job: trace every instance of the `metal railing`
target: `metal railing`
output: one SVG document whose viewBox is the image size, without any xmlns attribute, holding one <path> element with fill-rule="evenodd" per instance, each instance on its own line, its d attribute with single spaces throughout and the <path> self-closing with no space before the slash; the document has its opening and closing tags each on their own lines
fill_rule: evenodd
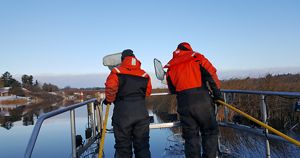
<svg viewBox="0 0 300 158">
<path fill-rule="evenodd" d="M 243 90 L 222 90 L 222 91 L 224 94 L 225 103 L 227 103 L 227 95 L 230 94 L 246 94 L 259 95 L 261 99 L 260 100 L 261 112 L 262 118 L 261 118 L 263 123 L 267 125 L 268 125 L 268 114 L 267 107 L 266 96 L 282 96 L 291 97 L 300 98 L 300 92 L 285 92 L 267 91 L 261 91 Z M 270 148 L 269 139 L 266 139 L 265 146 L 266 144 L 266 157 L 270 158 L 271 156 Z M 225 123 L 227 122 L 227 118 L 228 112 L 227 106 L 225 106 L 224 114 L 225 118 Z M 268 138 L 269 132 L 267 128 L 265 128 L 264 131 L 265 136 Z M 285 139 L 287 138 L 282 137 Z M 248 117 L 247 119 L 249 119 Z"/>
<path fill-rule="evenodd" d="M 44 121 L 49 118 L 53 117 L 66 112 L 70 111 L 70 117 L 71 131 L 72 151 L 72 157 L 74 158 L 81 154 L 81 153 L 85 151 L 82 149 L 86 149 L 88 145 L 91 145 L 91 143 L 96 141 L 98 139 L 96 139 L 99 134 L 96 133 L 96 123 L 97 121 L 98 127 L 102 127 L 98 125 L 103 123 L 101 121 L 101 114 L 96 115 L 95 110 L 94 101 L 95 103 L 96 99 L 91 99 L 86 101 L 66 107 L 53 111 L 44 114 L 39 117 L 35 125 L 32 133 L 27 146 L 25 153 L 25 158 L 30 158 L 32 154 L 37 138 L 39 134 L 40 129 Z M 79 108 L 80 107 L 86 106 L 86 105 L 92 110 L 89 110 L 91 113 L 89 121 L 91 122 L 92 130 L 92 136 L 89 143 L 87 141 L 86 145 L 79 148 L 76 148 L 76 140 L 75 115 L 75 109 Z M 100 110 L 98 109 L 98 111 L 102 111 Z"/>
<path fill-rule="evenodd" d="M 300 98 L 300 92 L 285 92 L 267 91 L 263 91 L 243 90 L 221 90 L 222 93 L 223 91 L 225 103 L 227 103 L 228 99 L 228 94 L 244 94 L 259 95 L 261 99 L 260 100 L 261 111 L 262 117 L 261 119 L 263 123 L 267 126 L 268 126 L 268 115 L 266 97 L 269 96 L 282 96 L 287 97 Z M 269 139 L 274 139 L 287 142 L 291 140 L 288 140 L 293 138 L 288 138 L 284 136 L 280 135 L 279 136 L 275 135 L 270 135 L 268 129 L 264 127 L 265 128 L 263 132 L 258 130 L 254 130 L 245 126 L 238 125 L 228 122 L 228 109 L 226 105 L 225 107 L 224 113 L 225 121 L 226 122 L 219 122 L 220 126 L 233 128 L 241 130 L 245 130 L 245 131 L 262 135 L 264 135 L 268 138 L 265 143 L 266 145 L 266 157 L 270 157 L 271 156 L 270 149 Z M 180 126 L 180 122 L 175 122 L 171 123 L 166 123 L 157 125 L 153 125 L 152 129 L 153 128 L 167 128 L 176 127 Z M 151 95 L 153 96 L 166 95 L 170 95 L 167 93 L 156 93 Z M 295 142 L 295 145 L 299 145 L 299 141 L 295 140 L 292 141 Z M 279 131 L 274 134 L 280 133 Z M 248 119 L 250 118 L 245 118 Z"/>
<path fill-rule="evenodd" d="M 269 96 L 289 96 L 296 97 L 300 98 L 300 92 L 287 92 L 271 91 L 262 91 L 246 90 L 221 90 L 221 92 L 226 93 L 231 93 L 248 94 L 262 95 Z"/>
<path fill-rule="evenodd" d="M 92 108 L 92 114 L 91 116 L 93 136 L 90 142 L 86 143 L 86 145 L 90 145 L 97 140 L 99 134 L 96 133 L 96 125 L 101 132 L 102 124 L 102 112 L 101 108 L 99 109 L 95 109 L 94 103 L 97 99 L 92 99 L 90 100 L 67 107 L 50 112 L 40 116 L 36 123 L 29 141 L 27 147 L 25 154 L 25 158 L 30 158 L 36 142 L 40 129 L 44 121 L 45 120 L 68 111 L 70 111 L 70 116 L 72 148 L 72 157 L 74 158 L 83 153 L 88 147 L 84 146 L 80 148 L 76 148 L 76 141 L 75 120 L 75 109 L 87 105 Z M 261 103 L 262 121 L 266 124 L 268 124 L 267 120 L 268 116 L 267 109 L 266 96 L 286 96 L 300 98 L 300 92 L 283 92 L 261 91 L 239 90 L 221 90 L 224 94 L 225 103 L 227 100 L 227 95 L 236 93 L 237 94 L 246 94 L 261 95 Z M 248 128 L 243 127 L 239 127 L 236 125 L 227 122 L 228 109 L 225 106 L 224 114 L 225 118 L 225 122 L 218 123 L 219 125 L 248 131 L 249 132 L 260 133 L 256 130 L 252 130 Z M 150 129 L 161 128 L 167 128 L 176 127 L 180 126 L 180 122 L 172 122 L 168 123 L 151 124 Z M 274 135 L 268 135 L 268 131 L 266 128 L 264 132 L 268 138 L 273 138 L 279 140 L 286 140 Z M 269 141 L 270 140 L 266 139 L 266 153 L 267 157 L 270 157 L 270 148 Z M 171 95 L 166 93 L 155 93 L 150 96 L 158 96 Z M 96 114 L 100 111 L 101 114 L 95 115 L 96 110 Z M 97 105 L 96 108 L 100 108 Z"/>
</svg>

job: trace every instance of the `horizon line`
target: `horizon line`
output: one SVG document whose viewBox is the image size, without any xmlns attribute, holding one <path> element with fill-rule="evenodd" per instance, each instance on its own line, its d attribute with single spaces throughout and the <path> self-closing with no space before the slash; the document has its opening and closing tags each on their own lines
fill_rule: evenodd
<svg viewBox="0 0 300 158">
<path fill-rule="evenodd" d="M 217 72 L 221 73 L 224 72 L 235 72 L 260 71 L 264 71 L 264 72 L 265 73 L 269 73 L 265 71 L 278 71 L 286 69 L 292 69 L 292 71 L 298 70 L 298 72 L 279 72 L 282 73 L 300 73 L 300 66 L 298 67 L 276 67 L 262 68 L 244 69 L 217 69 Z M 7 72 L 11 73 L 11 75 L 20 76 L 24 75 L 24 74 L 28 75 L 37 76 L 49 76 L 53 77 L 58 76 L 70 76 L 93 75 L 97 74 L 101 75 L 110 73 L 109 69 L 107 72 L 96 72 L 78 73 L 34 73 L 32 74 L 28 73 L 18 74 L 20 73 L 14 74 L 8 71 L 4 71 L 3 73 Z M 155 74 L 155 71 L 150 71 L 149 74 Z M 271 73 L 273 72 L 270 72 Z"/>
</svg>

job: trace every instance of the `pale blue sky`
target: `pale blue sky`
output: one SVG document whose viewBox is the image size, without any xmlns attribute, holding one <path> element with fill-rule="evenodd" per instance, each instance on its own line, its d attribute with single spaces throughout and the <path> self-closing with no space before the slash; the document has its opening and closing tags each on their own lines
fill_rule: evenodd
<svg viewBox="0 0 300 158">
<path fill-rule="evenodd" d="M 164 64 L 172 57 L 172 52 L 180 42 L 185 41 L 190 42 L 193 48 L 208 57 L 220 71 L 231 70 L 244 70 L 274 68 L 300 67 L 299 59 L 300 55 L 300 1 L 284 0 L 280 1 L 270 0 L 231 0 L 215 1 L 185 0 L 151 0 L 146 1 L 138 0 L 115 1 L 69 0 L 50 0 L 46 1 L 36 0 L 0 0 L 0 54 L 1 58 L 0 73 L 8 71 L 14 74 L 31 74 L 35 75 L 68 74 L 107 73 L 108 69 L 102 66 L 102 57 L 108 54 L 118 52 L 128 48 L 134 49 L 136 55 L 142 62 L 142 67 L 148 71 L 153 72 L 153 58 L 159 58 Z"/>
</svg>

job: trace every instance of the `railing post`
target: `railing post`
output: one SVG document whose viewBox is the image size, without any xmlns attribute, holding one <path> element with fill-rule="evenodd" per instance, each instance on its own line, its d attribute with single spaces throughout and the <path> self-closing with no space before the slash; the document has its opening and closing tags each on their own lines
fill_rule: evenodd
<svg viewBox="0 0 300 158">
<path fill-rule="evenodd" d="M 96 135 L 96 126 L 95 115 L 95 111 L 94 102 L 91 102 L 89 105 L 91 109 L 91 119 L 90 117 L 91 121 L 90 119 L 91 122 L 92 127 L 91 125 L 92 128 L 92 136 L 95 137 Z"/>
<path fill-rule="evenodd" d="M 266 124 L 268 124 L 267 120 L 268 118 L 267 110 L 266 99 L 265 95 L 261 95 L 261 105 L 262 121 Z M 270 146 L 268 138 L 266 140 L 266 157 L 269 158 L 271 157 L 270 150 Z M 267 138 L 268 136 L 268 129 L 265 129 L 265 132 Z"/>
<path fill-rule="evenodd" d="M 71 128 L 71 132 L 72 148 L 72 158 L 76 158 L 77 157 L 76 144 L 76 134 L 75 119 L 75 111 L 73 108 L 70 112 L 70 116 Z"/>
<path fill-rule="evenodd" d="M 95 105 L 94 103 L 95 109 L 95 117 L 97 124 L 96 122 L 96 126 L 98 129 L 98 133 L 100 133 L 102 125 L 101 115 L 100 110 L 99 103 Z"/>
<path fill-rule="evenodd" d="M 225 105 L 224 107 L 224 120 L 227 124 L 228 120 L 228 109 Z M 227 95 L 224 91 L 224 95 L 223 93 L 224 97 L 224 102 L 227 103 Z"/>
<path fill-rule="evenodd" d="M 105 93 L 101 93 L 100 96 L 101 101 L 102 99 L 102 103 L 99 109 L 100 111 L 101 126 L 101 129 L 99 129 L 99 133 L 100 131 L 102 135 L 103 123 L 104 120 L 102 119 L 104 118 L 103 115 L 103 102 L 106 96 L 105 97 Z"/>
<path fill-rule="evenodd" d="M 100 124 L 99 133 L 103 134 L 100 132 L 102 132 L 103 126 L 103 104 L 100 104 L 100 107 L 98 107 L 99 109 L 99 114 L 100 118 L 99 116 L 100 120 Z"/>
</svg>

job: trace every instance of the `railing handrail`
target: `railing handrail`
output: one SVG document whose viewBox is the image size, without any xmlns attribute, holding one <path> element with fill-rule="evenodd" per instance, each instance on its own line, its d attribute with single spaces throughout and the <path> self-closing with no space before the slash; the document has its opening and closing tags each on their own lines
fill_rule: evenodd
<svg viewBox="0 0 300 158">
<path fill-rule="evenodd" d="M 228 93 L 233 93 L 248 94 L 266 95 L 270 95 L 283 96 L 287 96 L 300 97 L 300 92 L 293 92 L 277 91 L 264 91 L 248 90 L 235 90 L 221 89 L 221 92 Z"/>
<path fill-rule="evenodd" d="M 39 117 L 35 125 L 32 133 L 27 146 L 25 153 L 25 158 L 30 158 L 34 147 L 41 127 L 44 121 L 49 118 L 53 117 L 71 110 L 73 110 L 77 108 L 81 107 L 88 104 L 89 103 L 94 102 L 98 99 L 94 98 L 80 103 L 75 104 L 71 106 L 66 107 L 49 112 L 44 114 Z"/>
<path fill-rule="evenodd" d="M 264 91 L 248 90 L 233 90 L 225 89 L 221 89 L 221 92 L 226 93 L 232 93 L 249 94 L 263 95 L 267 95 L 284 96 L 289 96 L 300 97 L 300 92 L 293 92 L 277 91 Z M 160 93 L 152 93 L 151 96 L 158 96 L 165 95 L 169 95 L 171 94 L 167 92 L 164 92 Z"/>
<path fill-rule="evenodd" d="M 271 127 L 266 124 L 268 123 L 264 123 L 243 112 L 228 104 L 222 101 L 218 100 L 218 102 L 236 112 L 237 112 L 245 117 L 246 115 L 246 118 L 260 125 L 264 128 L 269 130 L 273 132 L 277 135 L 286 140 L 298 146 L 300 146 L 300 142 L 290 137 Z M 226 90 L 222 89 L 221 92 L 226 93 L 232 93 L 249 94 L 260 95 L 264 97 L 261 97 L 265 99 L 264 95 L 265 96 L 271 96 L 269 95 L 278 96 L 290 96 L 300 98 L 300 92 L 288 92 L 270 91 L 263 91 L 245 90 Z M 156 94 L 151 94 L 151 96 L 166 95 L 171 95 L 168 93 L 154 93 Z"/>
<path fill-rule="evenodd" d="M 250 120 L 256 123 L 262 127 L 267 129 L 271 131 L 277 135 L 290 142 L 291 143 L 292 143 L 298 146 L 299 147 L 300 147 L 300 143 L 299 141 L 288 136 L 281 132 L 266 124 L 253 117 L 242 111 L 229 104 L 226 103 L 220 100 L 217 101 L 217 102 L 223 105 L 240 114 L 249 120 Z"/>
</svg>

